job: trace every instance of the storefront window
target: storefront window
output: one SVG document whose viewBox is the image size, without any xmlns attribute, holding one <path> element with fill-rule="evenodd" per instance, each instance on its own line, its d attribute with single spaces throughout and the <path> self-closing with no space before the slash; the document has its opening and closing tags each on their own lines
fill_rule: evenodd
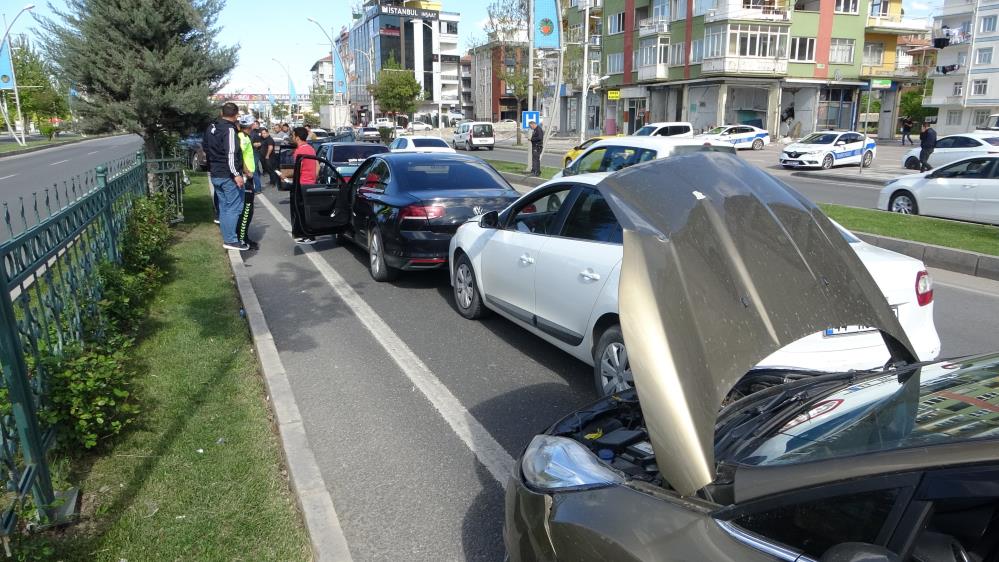
<svg viewBox="0 0 999 562">
<path fill-rule="evenodd" d="M 852 128 L 855 109 L 855 90 L 848 88 L 832 88 L 822 87 L 819 92 L 819 102 L 817 110 L 817 130 L 842 129 Z"/>
</svg>

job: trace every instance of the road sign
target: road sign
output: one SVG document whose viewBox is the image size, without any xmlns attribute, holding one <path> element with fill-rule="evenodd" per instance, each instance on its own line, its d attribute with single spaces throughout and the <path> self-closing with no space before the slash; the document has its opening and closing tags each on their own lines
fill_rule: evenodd
<svg viewBox="0 0 999 562">
<path fill-rule="evenodd" d="M 619 100 L 620 98 L 620 90 L 608 90 L 607 93 L 607 99 L 612 101 Z"/>
<path fill-rule="evenodd" d="M 533 120 L 536 123 L 540 123 L 540 111 L 523 111 L 521 125 L 523 129 L 529 129 L 528 123 Z"/>
<path fill-rule="evenodd" d="M 870 80 L 870 89 L 891 89 L 892 85 L 892 79 L 883 79 L 875 78 Z"/>
</svg>

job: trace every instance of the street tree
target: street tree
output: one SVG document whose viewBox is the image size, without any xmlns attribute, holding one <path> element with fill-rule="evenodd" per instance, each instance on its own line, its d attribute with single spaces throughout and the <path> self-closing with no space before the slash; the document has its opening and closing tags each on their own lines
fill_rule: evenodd
<svg viewBox="0 0 999 562">
<path fill-rule="evenodd" d="M 907 116 L 913 119 L 914 123 L 921 123 L 927 117 L 937 115 L 938 108 L 932 107 L 924 107 L 922 103 L 923 98 L 921 90 L 909 90 L 901 94 L 899 115 L 903 117 Z"/>
<path fill-rule="evenodd" d="M 85 130 L 124 130 L 142 135 L 147 155 L 157 155 L 171 134 L 183 134 L 202 129 L 217 113 L 209 98 L 220 89 L 237 60 L 236 48 L 219 46 L 215 39 L 218 34 L 217 20 L 225 0 L 173 0 L 165 2 L 151 2 L 147 0 L 67 0 L 65 10 L 54 9 L 55 18 L 42 19 L 44 50 L 57 68 L 60 77 L 80 91 L 80 101 L 74 108 Z"/>
<path fill-rule="evenodd" d="M 521 60 L 518 60 L 516 65 L 510 70 L 501 73 L 500 78 L 509 96 L 513 97 L 516 101 L 516 105 L 518 113 L 518 118 L 521 111 L 525 109 L 524 102 L 527 100 L 529 92 L 529 78 L 527 69 Z M 519 123 L 516 127 L 516 145 L 522 145 L 522 129 Z M 540 81 L 535 78 L 534 88 L 537 91 L 543 90 L 543 86 Z"/>
<path fill-rule="evenodd" d="M 279 120 L 284 120 L 289 114 L 289 109 L 288 105 L 284 103 L 279 102 L 274 104 L 271 109 L 271 113 L 275 119 Z"/>
<path fill-rule="evenodd" d="M 52 118 L 66 118 L 68 111 L 68 103 L 69 87 L 56 83 L 54 68 L 40 54 L 27 46 L 27 44 L 13 50 L 12 55 L 18 86 L 23 122 L 22 124 L 26 131 L 31 122 L 35 122 L 40 128 L 49 123 Z"/>
<path fill-rule="evenodd" d="M 310 88 L 310 98 L 312 110 L 315 113 L 320 113 L 320 107 L 330 104 L 333 98 L 333 94 L 331 89 L 321 85 Z"/>
<path fill-rule="evenodd" d="M 376 101 L 382 112 L 394 115 L 412 113 L 416 108 L 417 102 L 422 94 L 422 87 L 416 80 L 412 72 L 402 70 L 391 54 L 384 66 L 377 75 L 376 83 L 369 86 L 369 90 Z"/>
</svg>

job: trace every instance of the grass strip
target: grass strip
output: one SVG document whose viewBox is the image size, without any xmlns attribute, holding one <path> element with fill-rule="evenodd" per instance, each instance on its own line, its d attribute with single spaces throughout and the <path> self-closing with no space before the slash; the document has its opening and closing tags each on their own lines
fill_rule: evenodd
<svg viewBox="0 0 999 562">
<path fill-rule="evenodd" d="M 958 221 L 918 216 L 905 215 L 883 211 L 828 204 L 819 204 L 825 213 L 848 229 L 859 232 L 885 236 L 992 255 L 999 255 L 999 227 Z"/>
<path fill-rule="evenodd" d="M 493 166 L 497 171 L 505 173 L 524 174 L 527 167 L 523 162 L 513 162 L 487 159 L 486 162 Z M 561 168 L 548 166 L 542 166 L 541 178 L 546 179 L 550 179 L 561 170 Z"/>
<path fill-rule="evenodd" d="M 176 228 L 164 285 L 156 295 L 134 356 L 141 413 L 137 425 L 102 454 L 75 461 L 70 480 L 80 487 L 83 497 L 80 522 L 64 531 L 34 535 L 16 547 L 27 559 L 68 560 L 246 560 L 309 560 L 311 556 L 308 540 L 286 480 L 277 439 L 269 420 L 270 414 L 246 322 L 241 318 L 239 301 L 217 226 L 212 223 L 206 176 L 197 176 L 185 193 L 185 222 Z"/>
</svg>

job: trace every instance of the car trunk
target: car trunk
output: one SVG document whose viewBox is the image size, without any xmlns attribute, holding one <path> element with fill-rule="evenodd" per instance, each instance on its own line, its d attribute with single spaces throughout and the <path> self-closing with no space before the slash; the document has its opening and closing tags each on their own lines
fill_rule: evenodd
<svg viewBox="0 0 999 562">
<path fill-rule="evenodd" d="M 498 188 L 484 188 L 480 189 L 463 189 L 412 191 L 408 194 L 425 207 L 442 207 L 443 211 L 430 212 L 428 221 L 429 229 L 434 232 L 443 233 L 454 233 L 460 225 L 467 221 L 471 217 L 495 210 L 501 210 L 510 204 L 515 198 L 509 190 Z"/>
</svg>

